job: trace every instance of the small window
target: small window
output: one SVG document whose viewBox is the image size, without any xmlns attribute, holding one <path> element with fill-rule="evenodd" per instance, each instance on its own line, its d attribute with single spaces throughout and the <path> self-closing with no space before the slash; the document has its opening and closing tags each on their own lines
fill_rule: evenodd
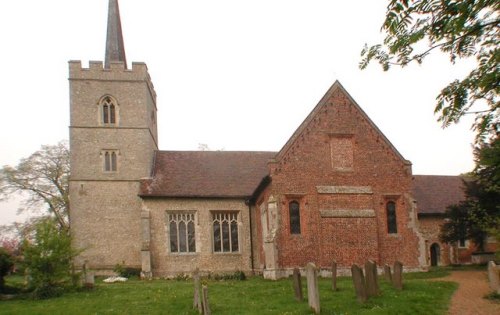
<svg viewBox="0 0 500 315">
<path fill-rule="evenodd" d="M 213 252 L 239 252 L 238 222 L 238 212 L 212 212 L 213 226 Z"/>
<path fill-rule="evenodd" d="M 300 220 L 300 206 L 298 202 L 297 201 L 293 201 L 289 203 L 289 207 L 290 225 L 290 233 L 293 234 L 299 234 L 301 233 Z"/>
<path fill-rule="evenodd" d="M 170 246 L 170 252 L 175 253 L 189 253 L 196 252 L 195 235 L 195 215 L 192 211 L 187 213 L 167 213 L 169 234 Z"/>
<path fill-rule="evenodd" d="M 103 151 L 104 161 L 104 171 L 107 172 L 116 172 L 117 170 L 117 158 L 118 154 L 117 151 L 113 150 L 105 150 L 107 151 Z"/>
<path fill-rule="evenodd" d="M 459 248 L 466 248 L 467 246 L 467 242 L 465 238 L 461 238 L 459 241 Z"/>
<path fill-rule="evenodd" d="M 117 106 L 114 100 L 109 96 L 107 96 L 102 99 L 100 103 L 101 113 L 102 123 L 106 125 L 116 125 L 117 123 Z"/>
<path fill-rule="evenodd" d="M 396 205 L 393 201 L 389 201 L 386 206 L 387 216 L 388 234 L 393 234 L 397 233 L 397 228 L 396 209 Z"/>
</svg>

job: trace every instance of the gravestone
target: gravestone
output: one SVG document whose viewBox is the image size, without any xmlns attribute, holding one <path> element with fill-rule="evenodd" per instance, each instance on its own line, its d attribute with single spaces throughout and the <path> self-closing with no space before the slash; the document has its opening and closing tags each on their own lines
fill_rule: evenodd
<svg viewBox="0 0 500 315">
<path fill-rule="evenodd" d="M 387 282 L 392 283 L 392 279 L 391 268 L 388 264 L 385 264 L 384 267 L 384 276 Z"/>
<path fill-rule="evenodd" d="M 317 315 L 320 313 L 320 301 L 317 275 L 317 269 L 314 263 L 308 263 L 306 267 L 307 286 L 308 296 L 308 301 L 309 305 Z"/>
<path fill-rule="evenodd" d="M 489 285 L 491 289 L 495 292 L 500 293 L 500 276 L 498 266 L 493 261 L 489 261 L 488 266 L 488 273 Z"/>
<path fill-rule="evenodd" d="M 337 264 L 335 260 L 333 260 L 332 263 L 332 290 L 335 291 L 337 290 Z"/>
<path fill-rule="evenodd" d="M 208 287 L 204 285 L 202 288 L 202 297 L 203 303 L 202 301 L 203 307 L 203 314 L 206 315 L 211 315 L 211 311 L 209 306 L 208 293 Z"/>
<path fill-rule="evenodd" d="M 82 267 L 82 276 L 83 286 L 87 288 L 93 288 L 95 283 L 95 275 L 89 269 L 88 265 L 88 261 L 85 261 Z"/>
<path fill-rule="evenodd" d="M 353 264 L 351 268 L 353 282 L 358 302 L 363 303 L 367 301 L 367 297 L 365 279 L 363 274 L 363 270 L 356 264 Z"/>
<path fill-rule="evenodd" d="M 95 276 L 93 272 L 89 272 L 87 271 L 85 275 L 84 284 L 85 287 L 88 288 L 93 288 L 95 284 Z"/>
<path fill-rule="evenodd" d="M 403 267 L 402 263 L 398 261 L 397 260 L 394 264 L 392 281 L 393 279 L 393 285 L 396 289 L 401 290 L 403 289 L 403 278 L 402 280 Z"/>
<path fill-rule="evenodd" d="M 368 260 L 365 264 L 365 273 L 366 287 L 366 291 L 367 297 L 378 296 L 380 293 L 378 282 L 377 270 L 377 266 L 375 262 Z"/>
<path fill-rule="evenodd" d="M 197 267 L 193 273 L 194 290 L 193 301 L 193 309 L 198 309 L 198 310 L 201 315 L 203 311 L 202 302 L 201 304 L 200 285 L 200 279 L 199 270 Z"/>
<path fill-rule="evenodd" d="M 295 268 L 293 271 L 293 284 L 295 295 L 295 299 L 298 301 L 303 301 L 303 297 L 301 281 L 301 277 L 300 272 L 298 268 Z"/>
</svg>

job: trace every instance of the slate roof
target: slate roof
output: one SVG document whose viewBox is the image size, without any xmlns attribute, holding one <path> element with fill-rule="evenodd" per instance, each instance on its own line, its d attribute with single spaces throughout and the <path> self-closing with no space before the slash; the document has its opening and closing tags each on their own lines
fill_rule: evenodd
<svg viewBox="0 0 500 315">
<path fill-rule="evenodd" d="M 269 174 L 267 162 L 276 156 L 276 152 L 236 151 L 156 151 L 151 178 L 141 180 L 141 187 L 139 195 L 143 197 L 168 197 L 217 198 L 246 198 L 251 196 L 263 178 Z"/>
<path fill-rule="evenodd" d="M 449 205 L 456 204 L 463 200 L 464 200 L 463 179 L 458 176 L 446 176 L 424 175 L 414 175 L 412 183 L 412 193 L 417 202 L 418 214 L 421 215 L 443 214 Z"/>
</svg>

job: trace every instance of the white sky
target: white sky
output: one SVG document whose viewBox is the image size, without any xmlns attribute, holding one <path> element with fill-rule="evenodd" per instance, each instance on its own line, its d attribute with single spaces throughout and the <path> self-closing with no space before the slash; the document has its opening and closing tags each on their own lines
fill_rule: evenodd
<svg viewBox="0 0 500 315">
<path fill-rule="evenodd" d="M 379 31 L 385 15 L 386 0 L 316 0 L 312 1 L 280 0 L 192 0 L 188 1 L 152 0 L 119 0 L 127 61 L 146 61 L 158 96 L 158 113 L 160 150 L 197 150 L 199 142 L 206 144 L 212 149 L 278 151 L 334 82 L 338 80 L 407 160 L 413 161 L 413 174 L 456 175 L 473 169 L 471 144 L 474 136 L 470 129 L 472 118 L 443 130 L 433 114 L 435 99 L 441 89 L 451 81 L 462 77 L 471 69 L 463 64 L 452 66 L 445 55 L 436 54 L 429 57 L 422 66 L 415 65 L 385 72 L 374 62 L 367 70 L 359 71 L 360 52 L 364 43 L 375 44 L 383 39 Z M 68 60 L 81 60 L 86 67 L 89 60 L 104 60 L 108 0 L 25 0 L 0 2 L 0 58 L 2 62 L 0 80 L 0 165 L 13 165 L 45 144 L 53 144 L 68 137 L 69 113 Z M 0 224 L 15 221 L 16 203 L 0 203 Z"/>
</svg>

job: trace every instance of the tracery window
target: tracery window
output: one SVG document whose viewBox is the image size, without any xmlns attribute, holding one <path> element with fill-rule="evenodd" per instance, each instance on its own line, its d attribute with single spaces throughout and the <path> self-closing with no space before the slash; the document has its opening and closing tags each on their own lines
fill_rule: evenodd
<svg viewBox="0 0 500 315">
<path fill-rule="evenodd" d="M 118 152 L 115 150 L 106 150 L 102 153 L 104 156 L 104 171 L 107 172 L 116 172 L 117 170 L 117 160 Z"/>
<path fill-rule="evenodd" d="M 175 253 L 191 253 L 196 252 L 195 235 L 195 212 L 187 212 L 183 213 L 175 212 L 167 213 L 169 229 L 170 252 Z"/>
<path fill-rule="evenodd" d="M 117 106 L 114 101 L 110 96 L 107 96 L 102 99 L 100 103 L 102 119 L 102 123 L 108 125 L 113 125 L 117 124 Z"/>
<path fill-rule="evenodd" d="M 299 234 L 301 233 L 300 220 L 300 206 L 298 202 L 297 201 L 293 201 L 289 203 L 289 207 L 290 227 L 290 233 L 293 234 Z"/>
<path fill-rule="evenodd" d="M 397 233 L 397 225 L 396 210 L 396 206 L 395 202 L 391 201 L 388 201 L 386 205 L 387 220 L 388 232 L 389 234 L 393 234 Z"/>
<path fill-rule="evenodd" d="M 213 252 L 239 252 L 238 221 L 238 212 L 233 211 L 231 212 L 226 211 L 222 212 L 212 212 L 213 226 Z"/>
</svg>

